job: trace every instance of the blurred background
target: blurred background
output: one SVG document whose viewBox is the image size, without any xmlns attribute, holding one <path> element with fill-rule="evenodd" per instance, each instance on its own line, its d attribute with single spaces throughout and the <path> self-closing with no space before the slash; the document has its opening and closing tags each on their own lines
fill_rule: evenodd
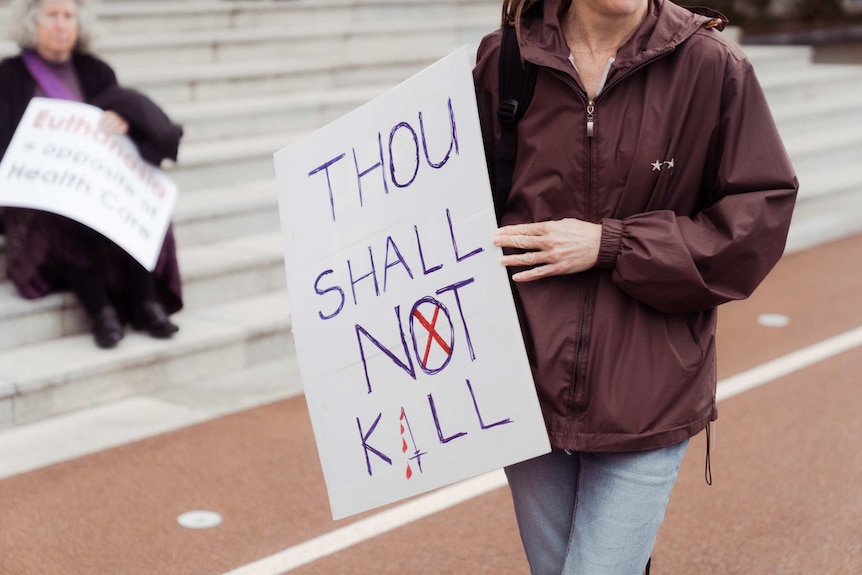
<svg viewBox="0 0 862 575">
<path fill-rule="evenodd" d="M 121 83 L 150 95 L 185 131 L 177 162 L 163 166 L 180 187 L 174 220 L 186 306 L 174 319 L 182 329 L 170 342 L 130 333 L 116 350 L 94 347 L 84 312 L 70 294 L 53 294 L 36 301 L 23 300 L 5 278 L 4 238 L 0 235 L 0 574 L 101 573 L 220 573 L 333 530 L 305 409 L 292 339 L 272 153 L 359 106 L 462 45 L 472 44 L 499 26 L 500 0 L 104 0 L 92 3 L 98 28 L 93 51 L 114 67 Z M 730 34 L 750 56 L 801 182 L 785 262 L 751 301 L 728 305 L 720 323 L 720 377 L 727 377 L 859 325 L 858 273 L 862 218 L 862 0 L 700 0 L 731 18 Z M 752 393 L 722 405 L 720 485 L 703 496 L 703 439 L 693 441 L 682 489 L 668 512 L 700 520 L 690 525 L 679 521 L 659 551 L 675 573 L 861 573 L 859 512 L 862 453 L 851 441 L 859 432 L 858 353 L 784 392 Z M 443 514 L 399 535 L 417 545 L 382 538 L 373 546 L 374 557 L 349 555 L 304 573 L 524 573 L 525 566 L 504 490 L 499 489 L 451 515 Z M 225 525 L 205 536 L 177 532 L 176 516 L 199 505 L 224 511 Z M 725 521 L 679 511 L 686 506 L 732 515 Z M 783 330 L 756 322 L 766 313 L 781 314 Z M 0 38 L 0 58 L 18 53 L 15 44 Z M 9 0 L 0 0 L 0 24 L 7 26 Z M 817 394 L 807 392 L 808 381 L 817 381 Z"/>
<path fill-rule="evenodd" d="M 742 41 L 747 44 L 790 45 L 810 45 L 814 48 L 813 57 L 816 62 L 847 63 L 862 63 L 862 1 L 858 0 L 707 0 L 702 3 L 726 15 L 739 30 Z"/>
</svg>

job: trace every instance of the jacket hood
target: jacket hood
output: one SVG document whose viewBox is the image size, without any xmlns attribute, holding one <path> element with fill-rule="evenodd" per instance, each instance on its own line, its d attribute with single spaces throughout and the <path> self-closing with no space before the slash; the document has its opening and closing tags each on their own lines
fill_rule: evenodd
<svg viewBox="0 0 862 575">
<path fill-rule="evenodd" d="M 650 0 L 649 8 L 644 20 L 634 34 L 617 52 L 614 68 L 623 69 L 632 67 L 657 55 L 674 49 L 702 28 L 716 28 L 721 31 L 728 21 L 722 14 L 708 8 L 684 8 L 666 0 Z M 569 51 L 560 23 L 563 15 L 568 9 L 572 0 L 543 0 L 535 4 L 524 14 L 521 24 L 521 53 L 525 59 L 538 64 L 570 72 L 571 67 L 568 61 Z"/>
</svg>

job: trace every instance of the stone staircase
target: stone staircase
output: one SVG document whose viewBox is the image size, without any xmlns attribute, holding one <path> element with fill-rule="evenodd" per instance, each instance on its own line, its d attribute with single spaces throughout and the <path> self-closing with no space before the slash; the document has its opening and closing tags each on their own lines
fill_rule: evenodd
<svg viewBox="0 0 862 575">
<path fill-rule="evenodd" d="M 862 99 L 858 96 L 862 85 L 862 65 L 844 65 L 810 64 L 810 60 L 801 60 L 789 68 L 759 71 L 759 76 L 766 89 L 773 114 L 799 177 L 800 191 L 788 242 L 788 250 L 793 251 L 862 231 L 862 112 Z M 807 52 L 805 47 L 753 47 L 745 47 L 752 55 L 773 50 Z"/>
<path fill-rule="evenodd" d="M 115 67 L 121 82 L 146 92 L 186 129 L 178 163 L 167 168 L 181 189 L 174 219 L 187 307 L 175 317 L 182 329 L 176 338 L 166 343 L 131 333 L 116 350 L 98 350 L 93 344 L 82 312 L 70 294 L 54 294 L 36 302 L 20 299 L 8 281 L 0 280 L 0 430 L 115 399 L 231 376 L 231 385 L 252 386 L 261 369 L 295 379 L 272 158 L 273 152 L 363 103 L 461 45 L 474 42 L 497 25 L 500 0 L 104 0 L 96 7 L 102 34 L 94 50 Z M 862 114 L 862 103 L 852 97 L 862 86 L 862 68 L 812 65 L 806 48 L 753 48 L 749 49 L 803 183 L 791 240 L 793 250 L 862 229 L 862 198 L 862 131 L 852 129 Z M 14 54 L 15 46 L 0 42 L 0 55 Z M 5 2 L 0 0 L 0 20 L 4 20 Z M 0 242 L 0 272 L 4 250 Z"/>
</svg>

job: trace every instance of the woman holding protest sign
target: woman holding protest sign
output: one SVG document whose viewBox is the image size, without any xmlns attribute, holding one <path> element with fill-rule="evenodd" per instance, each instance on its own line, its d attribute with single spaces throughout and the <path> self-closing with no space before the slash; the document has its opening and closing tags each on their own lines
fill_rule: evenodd
<svg viewBox="0 0 862 575">
<path fill-rule="evenodd" d="M 32 299 L 60 289 L 71 289 L 89 314 L 96 343 L 101 348 L 114 347 L 124 336 L 123 319 L 130 319 L 134 326 L 157 338 L 170 338 L 178 329 L 168 316 L 182 307 L 181 287 L 173 233 L 169 226 L 154 272 L 150 272 L 105 237 L 75 221 L 51 213 L 21 208 L 5 208 L 1 216 L 6 235 L 7 274 L 23 297 Z M 100 129 L 105 132 L 130 135 L 143 158 L 158 166 L 164 158 L 176 159 L 182 129 L 171 122 L 155 104 L 143 95 L 120 87 L 112 68 L 89 53 L 88 10 L 83 0 L 15 0 L 10 7 L 10 28 L 21 50 L 20 55 L 0 61 L 0 158 L 4 154 L 31 98 L 47 97 L 88 103 L 104 109 Z"/>
<path fill-rule="evenodd" d="M 505 249 L 502 264 L 510 267 L 524 337 L 553 452 L 506 468 L 525 551 L 533 574 L 634 575 L 644 572 L 689 438 L 710 426 L 716 418 L 715 326 L 717 305 L 749 296 L 783 253 L 798 183 L 746 54 L 719 33 L 726 20 L 708 9 L 685 9 L 665 0 L 504 0 L 502 29 L 482 40 L 474 72 L 482 130 L 501 224 L 493 243 Z"/>
</svg>

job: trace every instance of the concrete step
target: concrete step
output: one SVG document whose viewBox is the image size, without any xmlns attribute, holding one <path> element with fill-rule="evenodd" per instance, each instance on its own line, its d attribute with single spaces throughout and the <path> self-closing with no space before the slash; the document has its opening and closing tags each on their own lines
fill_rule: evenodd
<svg viewBox="0 0 862 575">
<path fill-rule="evenodd" d="M 429 32 L 443 35 L 449 40 L 436 42 L 410 41 L 400 44 L 390 28 L 382 27 L 386 32 L 367 34 L 377 37 L 363 49 L 350 49 L 348 40 L 343 51 L 338 50 L 338 43 L 332 41 L 333 50 L 301 52 L 282 52 L 267 50 L 265 37 L 248 49 L 262 50 L 267 57 L 248 61 L 214 61 L 192 65 L 176 62 L 169 66 L 129 66 L 120 75 L 122 81 L 143 90 L 160 103 L 197 101 L 238 97 L 248 94 L 279 94 L 307 90 L 340 88 L 377 82 L 394 84 L 423 68 L 465 42 L 477 42 L 484 30 L 477 28 L 457 34 L 435 28 Z M 854 66 L 812 66 L 808 50 L 768 48 L 754 48 L 752 59 L 764 84 L 770 85 L 777 98 L 821 82 L 830 84 L 852 82 L 859 76 L 853 74 Z"/>
<path fill-rule="evenodd" d="M 102 28 L 116 34 L 195 30 L 215 28 L 247 28 L 271 26 L 293 28 L 321 22 L 328 22 L 334 25 L 347 22 L 377 21 L 410 18 L 417 20 L 472 17 L 481 13 L 499 14 L 499 3 L 495 0 L 437 0 L 433 2 L 414 0 L 299 0 L 287 2 L 221 1 L 192 0 L 172 1 L 145 1 L 101 4 L 96 12 Z"/>
<path fill-rule="evenodd" d="M 174 430 L 222 416 L 302 394 L 295 354 L 284 354 L 282 357 L 220 375 L 211 376 L 173 385 L 144 395 L 133 395 L 104 404 L 97 405 L 0 432 L 0 479 L 26 472 Z M 0 407 L 0 421 L 3 417 L 3 407 Z"/>
<path fill-rule="evenodd" d="M 286 58 L 246 62 L 229 62 L 203 65 L 138 68 L 118 70 L 118 76 L 122 84 L 137 88 L 159 103 L 203 101 L 254 95 L 293 93 L 310 90 L 333 90 L 351 86 L 387 83 L 393 85 L 405 79 L 450 52 L 456 46 L 440 45 L 407 52 L 362 52 L 343 58 Z"/>
<path fill-rule="evenodd" d="M 819 64 L 795 69 L 770 68 L 758 73 L 759 79 L 768 96 L 771 105 L 779 105 L 791 101 L 801 102 L 816 98 L 824 93 L 839 94 L 862 89 L 862 66 L 850 65 L 832 65 Z"/>
<path fill-rule="evenodd" d="M 235 138 L 227 138 L 191 143 L 181 146 L 178 163 L 167 167 L 168 173 L 181 189 L 198 189 L 232 185 L 274 178 L 273 154 L 278 150 L 305 135 L 308 131 L 300 133 L 273 133 Z"/>
<path fill-rule="evenodd" d="M 178 251 L 186 310 L 198 310 L 231 301 L 258 296 L 286 289 L 281 236 L 279 231 L 254 235 L 244 235 L 235 239 L 183 248 Z M 74 296 L 68 292 L 52 294 L 37 300 L 25 300 L 19 296 L 10 281 L 0 281 L 0 350 L 26 347 L 88 331 L 89 325 L 84 313 Z"/>
<path fill-rule="evenodd" d="M 797 69 L 802 66 L 812 66 L 813 48 L 809 46 L 776 46 L 746 45 L 742 44 L 742 48 L 751 61 L 758 75 L 761 70 L 774 69 Z"/>
<path fill-rule="evenodd" d="M 87 325 L 84 312 L 71 295 L 67 293 L 52 294 L 37 300 L 26 300 L 20 297 L 11 282 L 3 280 L 0 284 L 0 351 L 84 331 Z"/>
<path fill-rule="evenodd" d="M 154 2 L 142 1 L 124 5 L 120 3 L 97 10 L 102 28 L 111 35 L 97 35 L 95 51 L 116 67 L 144 65 L 154 61 L 169 61 L 172 65 L 270 58 L 275 54 L 312 56 L 341 54 L 383 48 L 409 49 L 426 45 L 475 43 L 485 34 L 499 25 L 499 2 L 486 0 L 461 1 L 455 5 L 437 5 L 433 15 L 424 8 L 417 12 L 415 5 L 406 11 L 404 1 L 385 4 L 382 18 L 373 2 L 354 3 L 296 2 Z M 795 67 L 801 64 L 810 64 L 813 50 L 807 46 L 773 46 L 743 45 L 744 49 L 757 67 Z M 158 26 L 145 25 L 138 29 L 136 24 L 158 18 L 163 14 L 170 16 Z M 0 40 L 0 56 L 16 52 L 15 45 Z M 171 26 L 182 25 L 182 35 Z M 318 14 L 319 18 L 309 18 L 310 13 Z M 244 12 L 250 13 L 244 17 L 236 16 Z"/>
<path fill-rule="evenodd" d="M 846 164 L 840 167 L 807 169 L 799 170 L 800 189 L 787 243 L 787 252 L 797 251 L 856 233 L 862 232 L 862 171 L 857 164 Z"/>
<path fill-rule="evenodd" d="M 799 171 L 809 171 L 817 169 L 839 168 L 849 165 L 857 168 L 862 167 L 862 131 L 858 124 L 848 123 L 830 126 L 828 130 L 814 130 L 792 134 L 784 138 L 784 142 L 795 168 Z"/>
<path fill-rule="evenodd" d="M 157 340 L 131 332 L 117 349 L 107 351 L 96 348 L 88 334 L 74 335 L 0 351 L 0 429 L 6 428 L 110 401 L 169 388 L 176 385 L 213 378 L 293 354 L 286 292 L 276 292 L 197 310 L 185 310 L 174 317 L 182 329 L 171 341 Z"/>
<path fill-rule="evenodd" d="M 184 127 L 183 144 L 199 141 L 233 137 L 250 136 L 262 133 L 312 131 L 348 113 L 392 87 L 391 83 L 371 85 L 343 88 L 336 90 L 314 90 L 261 95 L 199 102 L 178 102 L 165 105 L 168 115 Z"/>
<path fill-rule="evenodd" d="M 862 120 L 862 99 L 857 91 L 839 91 L 823 90 L 811 95 L 807 99 L 788 100 L 771 105 L 771 109 L 783 137 L 791 137 L 804 133 L 829 133 L 833 128 L 845 125 L 859 125 Z"/>
<path fill-rule="evenodd" d="M 348 0 L 232 1 L 191 0 L 102 2 L 93 7 L 97 22 L 97 32 L 94 42 L 96 51 L 117 67 L 157 61 L 179 63 L 266 58 L 276 54 L 337 54 L 352 50 L 391 46 L 393 41 L 415 45 L 451 42 L 456 37 L 456 45 L 474 41 L 484 33 L 498 26 L 500 8 L 498 0 L 438 0 L 432 3 L 413 0 Z M 0 40 L 0 57 L 18 52 L 13 43 Z M 0 4 L 0 21 L 7 20 L 6 9 Z"/>
<path fill-rule="evenodd" d="M 286 289 L 283 248 L 280 231 L 255 235 L 180 249 L 179 256 L 184 282 L 184 297 L 188 299 L 191 309 L 240 298 Z"/>
<path fill-rule="evenodd" d="M 182 250 L 194 246 L 213 243 L 248 236 L 254 234 L 269 234 L 281 231 L 278 211 L 276 183 L 273 179 L 224 187 L 183 190 L 179 195 L 173 219 L 176 240 Z"/>
<path fill-rule="evenodd" d="M 475 43 L 496 26 L 496 13 L 488 13 L 476 18 L 413 20 L 391 20 L 360 22 L 314 22 L 292 27 L 270 27 L 192 30 L 181 33 L 167 32 L 105 37 L 95 45 L 96 52 L 116 67 L 123 68 L 149 65 L 153 62 L 170 62 L 170 66 L 224 62 L 249 62 L 281 58 L 322 58 L 337 59 L 364 52 L 378 53 L 422 50 L 428 46 L 440 45 L 457 46 L 467 43 Z"/>
</svg>

